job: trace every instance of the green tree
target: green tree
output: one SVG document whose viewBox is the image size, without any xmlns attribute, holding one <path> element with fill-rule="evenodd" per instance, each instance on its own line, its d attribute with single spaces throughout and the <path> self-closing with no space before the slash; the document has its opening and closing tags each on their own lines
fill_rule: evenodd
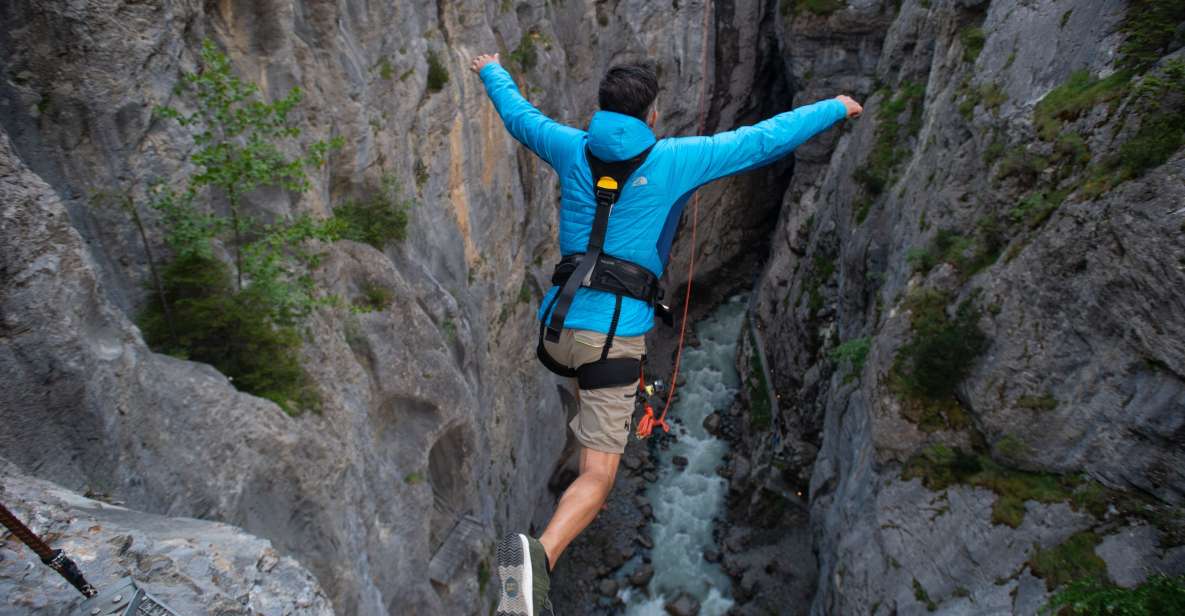
<svg viewBox="0 0 1185 616">
<path fill-rule="evenodd" d="M 157 108 L 159 115 L 193 131 L 196 150 L 189 159 L 198 170 L 175 187 L 161 183 L 149 189 L 148 205 L 159 213 L 172 259 L 154 278 L 157 291 L 140 318 L 147 342 L 156 350 L 212 364 L 233 380 L 239 389 L 273 400 L 290 413 L 316 404 L 316 395 L 298 359 L 301 337 L 296 326 L 317 306 L 334 300 L 317 295 L 310 269 L 315 267 L 319 256 L 308 249 L 308 240 L 334 241 L 344 228 L 339 220 L 316 221 L 304 215 L 289 221 L 263 223 L 242 210 L 245 196 L 260 187 L 280 187 L 298 194 L 309 189 L 308 169 L 322 165 L 328 150 L 340 146 L 340 140 L 318 141 L 303 147 L 298 141 L 301 131 L 291 113 L 302 97 L 297 87 L 275 102 L 266 102 L 253 84 L 246 83 L 232 73 L 229 60 L 208 40 L 202 46 L 200 70 L 182 75 L 178 92 L 192 97 L 193 111 L 187 113 L 170 106 Z M 213 253 L 214 240 L 222 240 L 234 257 L 234 272 Z M 202 202 L 222 197 L 229 215 L 220 215 Z M 139 220 L 138 210 L 130 208 L 134 220 Z"/>
<path fill-rule="evenodd" d="M 177 90 L 192 95 L 196 108 L 192 113 L 184 113 L 171 106 L 157 107 L 158 115 L 178 121 L 180 125 L 194 129 L 194 141 L 198 148 L 190 160 L 200 169 L 190 180 L 187 193 L 180 199 L 172 195 L 173 206 L 180 207 L 191 205 L 196 192 L 206 188 L 220 191 L 228 202 L 235 260 L 237 289 L 242 290 L 244 273 L 255 266 L 245 264 L 246 236 L 255 230 L 255 221 L 242 213 L 243 196 L 260 187 L 279 186 L 298 193 L 306 191 L 310 187 L 305 168 L 322 166 L 326 154 L 331 148 L 340 146 L 340 140 L 313 142 L 299 156 L 289 157 L 282 152 L 280 146 L 284 141 L 299 138 L 301 130 L 288 116 L 303 97 L 300 88 L 294 88 L 283 98 L 270 103 L 263 100 L 254 84 L 242 81 L 231 70 L 229 59 L 211 41 L 205 40 L 201 52 L 201 71 L 183 74 Z"/>
</svg>

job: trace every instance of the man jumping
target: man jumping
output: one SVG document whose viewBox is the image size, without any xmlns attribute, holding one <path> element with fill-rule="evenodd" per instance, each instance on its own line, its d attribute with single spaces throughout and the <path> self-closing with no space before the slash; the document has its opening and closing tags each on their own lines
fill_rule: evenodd
<svg viewBox="0 0 1185 616">
<path fill-rule="evenodd" d="M 863 108 L 847 95 L 797 108 L 751 126 L 710 136 L 656 139 L 658 81 L 653 70 L 643 65 L 614 66 L 607 71 L 599 86 L 599 106 L 586 131 L 558 124 L 527 103 L 495 54 L 478 56 L 471 62 L 509 133 L 552 167 L 561 179 L 560 250 L 562 256 L 538 313 L 541 329 L 537 355 L 552 372 L 577 379 L 579 410 L 569 424 L 580 446 L 580 474 L 565 492 L 540 538 L 510 533 L 498 546 L 498 573 L 502 581 L 497 616 L 552 616 L 548 574 L 571 541 L 591 523 L 609 495 L 630 431 L 645 333 L 651 328 L 660 294 L 658 283 L 668 259 L 680 215 L 692 192 L 709 182 L 773 162 L 840 120 L 859 116 Z"/>
</svg>

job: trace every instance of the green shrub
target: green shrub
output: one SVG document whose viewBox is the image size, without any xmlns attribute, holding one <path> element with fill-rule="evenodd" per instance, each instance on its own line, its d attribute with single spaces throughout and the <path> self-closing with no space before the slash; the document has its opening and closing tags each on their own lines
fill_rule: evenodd
<svg viewBox="0 0 1185 616">
<path fill-rule="evenodd" d="M 400 184 L 394 176 L 383 176 L 379 187 L 367 196 L 360 199 L 349 199 L 334 208 L 332 222 L 338 237 L 368 244 L 380 250 L 384 249 L 388 243 L 405 240 L 409 216 L 409 211 L 413 204 L 412 200 L 403 197 Z"/>
<path fill-rule="evenodd" d="M 394 76 L 394 68 L 389 59 L 385 57 L 381 59 L 377 65 L 379 69 L 380 77 L 384 80 L 391 80 Z"/>
<path fill-rule="evenodd" d="M 1135 135 L 1119 147 L 1119 158 L 1121 173 L 1124 177 L 1139 177 L 1147 171 L 1164 163 L 1185 143 L 1185 109 L 1168 112 L 1152 114 L 1142 119 L 1140 127 Z"/>
<path fill-rule="evenodd" d="M 930 490 L 941 491 L 955 485 L 967 485 L 987 489 L 998 495 L 992 510 L 992 522 L 1016 528 L 1022 523 L 1025 513 L 1024 502 L 1030 500 L 1044 503 L 1069 502 L 1081 481 L 1073 477 L 1023 471 L 1007 468 L 987 457 L 938 444 L 927 447 L 907 461 L 902 473 L 902 480 L 917 478 Z"/>
<path fill-rule="evenodd" d="M 1092 580 L 1104 583 L 1107 579 L 1106 564 L 1097 554 L 1094 549 L 1101 541 L 1101 537 L 1090 531 L 1081 531 L 1071 536 L 1062 543 L 1050 549 L 1037 549 L 1031 558 L 1029 564 L 1035 576 L 1043 578 L 1048 589 L 1052 590 L 1060 586 L 1079 580 Z"/>
<path fill-rule="evenodd" d="M 873 197 L 869 195 L 862 196 L 854 203 L 855 207 L 855 218 L 857 223 L 860 224 L 864 222 L 869 214 L 874 201 Z M 856 171 L 856 178 L 858 179 L 863 171 L 862 169 Z"/>
<path fill-rule="evenodd" d="M 957 108 L 960 114 L 967 122 L 972 122 L 974 115 L 974 109 L 979 105 L 982 100 L 982 95 L 979 88 L 974 88 L 970 86 L 969 79 L 965 79 L 963 83 L 958 90 L 957 95 L 961 99 Z"/>
<path fill-rule="evenodd" d="M 1054 145 L 1054 151 L 1052 157 L 1053 162 L 1061 163 L 1065 162 L 1074 167 L 1079 167 L 1090 162 L 1091 156 L 1090 151 L 1083 138 L 1080 134 L 1072 132 L 1063 132 L 1057 138 Z"/>
<path fill-rule="evenodd" d="M 1008 96 L 999 83 L 994 82 L 982 85 L 979 89 L 985 108 L 995 115 L 1002 104 L 1008 100 Z"/>
<path fill-rule="evenodd" d="M 999 107 L 1009 99 L 1000 84 L 994 82 L 981 85 L 973 88 L 967 78 L 960 87 L 958 93 L 962 100 L 957 108 L 960 113 L 969 123 L 973 118 L 973 113 L 975 108 L 982 103 L 986 109 L 994 115 L 998 114 Z"/>
<path fill-rule="evenodd" d="M 448 83 L 449 79 L 447 68 L 435 51 L 429 50 L 427 57 L 428 70 L 427 81 L 427 88 L 429 92 L 438 92 Z"/>
<path fill-rule="evenodd" d="M 980 223 L 976 236 L 968 237 L 949 229 L 938 230 L 927 248 L 913 248 L 908 251 L 906 257 L 914 271 L 927 274 L 940 263 L 951 263 L 958 271 L 962 279 L 967 279 L 995 262 L 1003 245 L 1003 237 L 990 218 Z"/>
<path fill-rule="evenodd" d="M 1029 153 L 1022 145 L 1006 151 L 999 165 L 996 176 L 999 181 L 1010 178 L 1015 178 L 1021 187 L 1030 188 L 1036 185 L 1042 173 L 1049 165 L 1049 161 L 1045 157 Z"/>
<path fill-rule="evenodd" d="M 1164 163 L 1185 144 L 1185 61 L 1177 59 L 1165 62 L 1157 74 L 1145 74 L 1134 89 L 1127 106 L 1130 116 L 1138 117 L 1139 128 L 1133 136 L 1119 146 L 1117 154 L 1103 159 L 1100 163 L 1092 166 L 1082 186 L 1082 194 L 1088 198 L 1093 198 L 1128 180 L 1135 178 Z"/>
<path fill-rule="evenodd" d="M 984 31 L 979 27 L 969 27 L 962 30 L 958 36 L 963 47 L 963 58 L 965 62 L 971 63 L 975 61 L 983 49 L 986 39 Z"/>
<path fill-rule="evenodd" d="M 984 162 L 990 166 L 992 164 L 1004 154 L 1006 147 L 1006 143 L 997 133 L 984 151 L 983 156 Z"/>
<path fill-rule="evenodd" d="M 211 365 L 230 378 L 238 389 L 271 400 L 291 414 L 301 409 L 316 408 L 319 404 L 319 397 L 299 362 L 301 339 L 295 327 L 274 324 L 266 304 L 251 285 L 241 293 L 234 290 L 230 269 L 216 258 L 194 254 L 177 258 L 162 270 L 164 291 L 176 325 L 177 339 L 173 338 L 164 315 L 164 305 L 157 296 L 152 296 L 139 321 L 146 340 L 154 350 Z"/>
<path fill-rule="evenodd" d="M 901 129 L 900 116 L 908 110 L 910 115 L 907 127 L 910 136 L 916 133 L 920 128 L 925 91 L 924 86 L 905 82 L 896 96 L 890 98 L 886 95 L 884 102 L 877 114 L 877 125 L 875 133 L 875 140 L 866 165 L 857 171 L 855 178 L 863 185 L 868 194 L 875 197 L 884 191 L 892 182 L 892 172 L 899 163 L 909 156 L 909 152 L 906 148 L 897 146 Z"/>
<path fill-rule="evenodd" d="M 816 15 L 825 16 L 846 8 L 847 4 L 845 0 L 793 0 L 798 13 L 804 10 Z"/>
<path fill-rule="evenodd" d="M 538 32 L 534 31 L 524 32 L 521 38 L 518 47 L 508 55 L 508 59 L 515 64 L 524 72 L 530 71 L 538 64 L 538 53 L 536 42 L 541 36 Z"/>
<path fill-rule="evenodd" d="M 173 251 L 172 261 L 162 268 L 158 290 L 141 315 L 141 327 L 150 346 L 159 351 L 212 364 L 232 380 L 239 389 L 274 401 L 290 413 L 319 405 L 317 395 L 299 364 L 300 337 L 295 326 L 316 307 L 330 300 L 317 294 L 309 271 L 318 259 L 305 249 L 306 239 L 332 240 L 330 228 L 305 216 L 266 224 L 242 210 L 244 197 L 259 187 L 279 187 L 299 193 L 310 187 L 306 169 L 322 165 L 330 149 L 341 146 L 341 139 L 303 145 L 290 142 L 302 133 L 292 114 L 302 95 L 296 87 L 280 100 L 265 102 L 257 87 L 238 78 L 231 70 L 229 59 L 207 40 L 202 47 L 199 71 L 182 74 L 177 93 L 193 97 L 192 113 L 184 113 L 172 107 L 157 107 L 156 114 L 194 132 L 195 150 L 189 161 L 196 170 L 175 188 L 158 185 L 150 191 L 150 206 L 160 212 L 166 242 Z M 204 213 L 198 205 L 204 195 L 226 198 L 228 216 Z M 233 270 L 212 256 L 211 243 L 221 239 L 235 260 Z M 296 149 L 295 158 L 284 153 Z"/>
<path fill-rule="evenodd" d="M 830 354 L 830 359 L 838 364 L 849 362 L 853 373 L 858 374 L 862 372 L 870 347 L 870 337 L 862 337 L 849 340 L 837 346 Z"/>
<path fill-rule="evenodd" d="M 1009 434 L 1004 436 L 995 443 L 995 450 L 1003 457 L 1013 461 L 1020 461 L 1026 458 L 1032 454 L 1031 447 L 1015 435 Z"/>
<path fill-rule="evenodd" d="M 748 387 L 750 404 L 749 413 L 749 420 L 751 429 L 762 430 L 769 428 L 772 420 L 772 405 L 768 393 L 768 383 L 765 377 L 762 358 L 758 353 L 755 341 L 750 332 L 750 370 L 746 382 Z"/>
<path fill-rule="evenodd" d="M 933 253 L 927 247 L 913 247 L 908 250 L 906 254 L 907 263 L 911 266 L 911 271 L 925 274 L 931 271 L 938 263 Z"/>
<path fill-rule="evenodd" d="M 912 317 L 913 337 L 899 350 L 894 363 L 894 372 L 906 392 L 913 397 L 943 400 L 952 398 L 958 384 L 969 374 L 979 355 L 987 349 L 988 341 L 978 325 L 980 312 L 969 299 L 958 307 L 953 318 L 946 315 L 946 306 L 950 299 L 948 294 L 930 291 L 917 294 L 909 301 Z"/>
<path fill-rule="evenodd" d="M 1179 0 L 1130 0 L 1127 5 L 1127 14 L 1121 28 L 1126 37 L 1120 49 L 1122 66 L 1138 71 L 1147 69 L 1169 51 L 1181 23 L 1185 21 L 1185 4 Z"/>
<path fill-rule="evenodd" d="M 1119 100 L 1128 92 L 1132 75 L 1130 71 L 1119 71 L 1103 79 L 1093 78 L 1086 69 L 1073 72 L 1067 82 L 1055 88 L 1039 101 L 1034 110 L 1034 122 L 1039 136 L 1049 142 L 1056 138 L 1064 122 L 1076 119 L 1087 111 L 1100 104 Z"/>
<path fill-rule="evenodd" d="M 937 608 L 937 604 L 929 597 L 927 592 L 917 579 L 915 577 L 912 582 L 912 586 L 915 599 L 920 603 L 926 605 L 927 611 L 934 612 Z"/>
<path fill-rule="evenodd" d="M 1057 400 L 1051 395 L 1047 393 L 1042 395 L 1024 395 L 1019 397 L 1016 402 L 1016 406 L 1032 410 L 1052 410 L 1057 408 L 1058 404 Z"/>
<path fill-rule="evenodd" d="M 835 272 L 835 258 L 819 253 L 814 256 L 813 267 L 805 282 L 809 289 L 809 299 L 808 308 L 812 316 L 818 313 L 824 305 L 823 289 Z"/>
<path fill-rule="evenodd" d="M 491 569 L 488 560 L 483 559 L 479 562 L 478 569 L 478 575 L 479 591 L 478 596 L 485 596 L 485 590 L 491 578 Z"/>
<path fill-rule="evenodd" d="M 1147 580 L 1133 588 L 1119 587 L 1092 577 L 1076 581 L 1058 591 L 1041 611 L 1044 615 L 1067 614 L 1074 616 L 1092 616 L 1102 614 L 1112 614 L 1124 616 L 1158 616 L 1170 614 L 1185 614 L 1185 576 L 1170 577 L 1162 574 L 1152 574 Z"/>
<path fill-rule="evenodd" d="M 1009 218 L 1016 223 L 1022 223 L 1031 228 L 1035 228 L 1041 225 L 1061 204 L 1066 196 L 1064 192 L 1035 192 L 1028 195 L 1014 208 L 1009 211 Z"/>
<path fill-rule="evenodd" d="M 394 292 L 385 286 L 368 281 L 361 285 L 361 296 L 354 300 L 353 304 L 356 310 L 362 312 L 374 312 L 384 310 L 391 305 L 394 300 Z"/>
</svg>

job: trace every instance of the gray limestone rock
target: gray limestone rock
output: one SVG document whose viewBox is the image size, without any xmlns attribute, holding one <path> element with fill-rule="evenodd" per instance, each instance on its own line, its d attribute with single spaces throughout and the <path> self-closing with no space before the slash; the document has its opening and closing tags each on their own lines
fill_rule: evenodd
<svg viewBox="0 0 1185 616">
<path fill-rule="evenodd" d="M 291 557 L 279 554 L 269 542 L 226 524 L 148 514 L 82 497 L 60 486 L 25 475 L 8 462 L 0 458 L 0 500 L 33 531 L 76 561 L 86 578 L 101 592 L 128 575 L 164 604 L 183 615 L 217 614 L 331 616 L 335 611 L 314 577 Z M 15 616 L 32 613 L 64 616 L 76 614 L 83 597 L 14 538 L 0 545 L 0 592 L 6 598 L 0 606 L 0 614 Z"/>
<path fill-rule="evenodd" d="M 999 177 L 1000 159 L 1011 149 L 1027 147 L 1048 157 L 1053 147 L 1034 136 L 1033 106 L 1077 69 L 1104 76 L 1114 70 L 1126 7 L 1122 2 L 905 2 L 854 2 L 826 16 L 800 10 L 782 17 L 786 61 L 795 78 L 797 102 L 808 102 L 835 85 L 865 101 L 865 116 L 834 136 L 801 148 L 757 293 L 754 331 L 761 334 L 781 412 L 770 430 L 740 435 L 741 454 L 753 459 L 753 487 L 779 478 L 806 486 L 819 573 L 812 613 L 929 613 L 916 597 L 914 580 L 940 613 L 1035 613 L 1050 593 L 1023 565 L 1036 544 L 1049 548 L 1074 531 L 1103 523 L 1062 504 L 1026 503 L 1025 522 L 1017 529 L 991 523 L 995 493 L 959 487 L 936 493 L 901 479 L 901 465 L 926 446 L 976 447 L 1014 469 L 1084 476 L 1112 488 L 1154 495 L 1162 508 L 1181 507 L 1183 496 L 1181 422 L 1185 415 L 1185 355 L 1177 332 L 1185 330 L 1185 279 L 1178 264 L 1185 257 L 1180 203 L 1185 199 L 1185 162 L 1179 152 L 1164 165 L 1095 198 L 1082 190 L 1084 169 L 1061 183 L 1068 196 L 1045 222 L 1007 234 L 994 262 L 972 276 L 949 262 L 917 274 L 906 255 L 927 247 L 939 229 L 972 236 L 985 216 L 1005 220 L 1033 189 Z M 904 417 L 902 397 L 892 384 L 895 357 L 912 335 L 905 298 L 916 289 L 942 290 L 979 305 L 990 346 L 955 393 L 971 427 L 928 431 Z M 1124 530 L 1102 525 L 1099 550 L 1115 580 L 1135 584 L 1139 567 L 1183 571 L 1164 560 L 1165 529 Z M 869 200 L 860 173 L 867 171 L 878 146 L 883 111 L 910 83 L 924 90 L 915 116 L 902 112 L 893 144 L 899 158 L 881 194 Z M 1114 154 L 1135 124 L 1102 105 L 1064 128 L 1085 138 L 1093 165 Z M 861 371 L 850 373 L 829 355 L 839 343 L 867 337 L 871 346 Z M 981 53 L 966 53 L 966 40 L 976 27 L 985 35 Z M 1112 538 L 1112 533 L 1138 533 L 1131 542 Z M 747 349 L 737 361 L 745 372 Z"/>
<path fill-rule="evenodd" d="M 690 2 L 675 10 L 652 3 L 460 2 L 298 2 L 6 3 L 0 10 L 5 71 L 0 76 L 0 223 L 5 241 L 0 249 L 0 374 L 0 452 L 25 471 L 75 490 L 107 493 L 140 511 L 225 521 L 271 540 L 278 552 L 305 564 L 342 614 L 473 613 L 484 609 L 494 585 L 479 585 L 477 572 L 491 554 L 473 554 L 450 579 L 432 585 L 424 572 L 460 517 L 471 514 L 482 526 L 487 545 L 504 532 L 543 524 L 556 502 L 546 480 L 563 462 L 572 394 L 533 361 L 534 316 L 554 259 L 557 182 L 549 169 L 507 135 L 466 62 L 479 51 L 499 51 L 530 101 L 560 121 L 583 127 L 595 107 L 595 84 L 609 63 L 650 57 L 662 69 L 662 134 L 725 128 L 760 117 L 766 100 L 754 85 L 770 76 L 774 39 L 762 37 L 762 50 L 745 44 L 767 24 L 758 2 L 716 11 Z M 188 105 L 173 92 L 181 72 L 193 70 L 204 37 L 227 51 L 235 71 L 275 98 L 300 85 L 302 139 L 341 137 L 347 145 L 312 175 L 308 194 L 262 189 L 248 196 L 246 210 L 264 219 L 327 214 L 346 199 L 366 195 L 388 175 L 413 199 L 408 238 L 381 251 L 344 241 L 328 247 L 315 277 L 322 288 L 350 300 L 375 283 L 393 291 L 392 305 L 363 315 L 335 308 L 320 311 L 308 322 L 303 361 L 324 399 L 322 413 L 289 418 L 268 402 L 240 393 L 210 367 L 151 353 L 132 321 L 144 302 L 148 255 L 123 213 L 94 205 L 97 193 L 141 199 L 153 181 L 177 181 L 188 169 L 192 135 L 152 115 L 156 104 Z M 704 272 L 756 255 L 760 224 L 746 230 L 706 224 L 697 246 L 710 253 Z M 752 206 L 742 191 L 704 199 L 705 216 L 727 219 Z M 428 57 L 438 56 L 450 77 L 438 92 L 427 88 Z M 728 54 L 709 53 L 717 29 L 730 29 Z M 149 238 L 161 255 L 159 222 L 147 213 Z"/>
<path fill-rule="evenodd" d="M 699 602 L 685 592 L 674 599 L 666 603 L 664 608 L 666 612 L 672 616 L 695 616 L 699 613 L 700 607 Z"/>
</svg>

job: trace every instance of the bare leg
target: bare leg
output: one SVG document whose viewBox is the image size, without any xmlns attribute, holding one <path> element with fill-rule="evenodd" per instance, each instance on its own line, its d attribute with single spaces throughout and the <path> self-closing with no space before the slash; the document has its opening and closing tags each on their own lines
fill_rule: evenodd
<svg viewBox="0 0 1185 616">
<path fill-rule="evenodd" d="M 552 569 L 572 540 L 589 525 L 601 509 L 613 485 L 621 455 L 601 452 L 582 447 L 580 453 L 580 474 L 564 493 L 555 512 L 539 540 L 543 545 Z"/>
</svg>

